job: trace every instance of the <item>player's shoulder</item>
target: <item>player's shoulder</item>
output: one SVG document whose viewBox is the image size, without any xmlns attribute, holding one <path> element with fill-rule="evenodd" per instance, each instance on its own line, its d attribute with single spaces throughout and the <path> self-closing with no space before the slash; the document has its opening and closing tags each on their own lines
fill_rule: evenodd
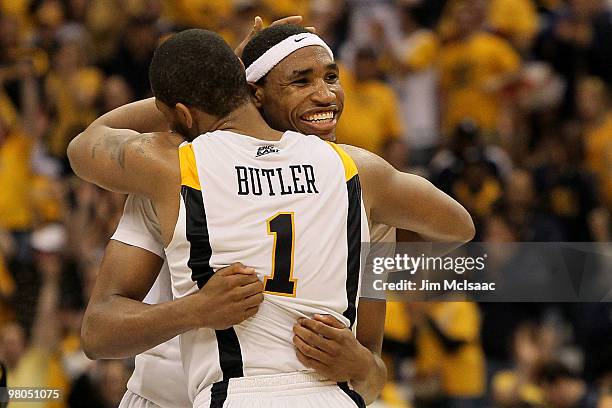
<svg viewBox="0 0 612 408">
<path fill-rule="evenodd" d="M 388 165 L 384 159 L 377 155 L 365 149 L 356 146 L 344 144 L 336 144 L 343 151 L 354 161 L 360 173 L 363 169 L 365 171 L 374 170 L 386 164 Z"/>
<path fill-rule="evenodd" d="M 171 152 L 175 153 L 180 144 L 186 140 L 183 137 L 173 132 L 154 132 L 150 133 L 140 133 L 126 140 L 138 153 L 158 156 L 162 156 Z"/>
<path fill-rule="evenodd" d="M 181 136 L 171 132 L 156 132 L 152 133 L 143 133 L 137 134 L 125 140 L 123 149 L 126 156 L 129 155 L 136 171 L 140 170 L 153 174 L 149 172 L 154 171 L 158 172 L 167 170 L 171 173 L 177 169 L 178 157 L 178 149 L 180 142 L 184 140 Z"/>
</svg>

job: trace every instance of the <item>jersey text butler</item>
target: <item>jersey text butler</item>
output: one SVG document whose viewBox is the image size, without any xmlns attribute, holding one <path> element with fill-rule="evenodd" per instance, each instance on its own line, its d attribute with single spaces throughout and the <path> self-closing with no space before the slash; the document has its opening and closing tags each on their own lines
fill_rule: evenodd
<svg viewBox="0 0 612 408">
<path fill-rule="evenodd" d="M 237 195 L 251 195 L 260 196 L 267 192 L 268 196 L 309 193 L 310 194 L 318 194 L 318 193 L 313 165 L 303 164 L 301 165 L 291 165 L 287 167 L 282 167 L 266 169 L 242 166 L 235 166 L 237 181 Z"/>
</svg>

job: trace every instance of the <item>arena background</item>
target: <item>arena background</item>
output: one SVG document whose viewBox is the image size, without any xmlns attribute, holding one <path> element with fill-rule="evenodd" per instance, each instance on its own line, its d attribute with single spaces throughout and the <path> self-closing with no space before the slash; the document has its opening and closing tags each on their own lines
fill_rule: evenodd
<svg viewBox="0 0 612 408">
<path fill-rule="evenodd" d="M 338 132 L 338 141 L 361 146 L 383 156 L 397 168 L 424 175 L 463 204 L 475 219 L 478 241 L 609 242 L 611 237 L 612 183 L 612 115 L 609 96 L 612 83 L 612 3 L 600 0 L 157 0 L 0 0 L 0 358 L 10 369 L 25 371 L 20 385 L 62 388 L 66 402 L 15 406 L 116 407 L 123 393 L 134 360 L 89 361 L 79 346 L 80 323 L 105 246 L 121 214 L 124 197 L 104 191 L 74 177 L 66 161 L 66 145 L 98 115 L 126 103 L 149 96 L 148 65 L 159 39 L 183 28 L 198 27 L 218 31 L 233 47 L 248 33 L 257 14 L 267 23 L 283 16 L 299 14 L 328 42 L 341 62 L 346 104 Z M 477 406 L 516 407 L 612 407 L 612 308 L 609 303 L 571 304 L 531 303 L 487 304 L 453 303 L 389 304 L 384 349 L 389 368 L 389 382 L 378 404 L 382 407 L 450 407 Z"/>
</svg>

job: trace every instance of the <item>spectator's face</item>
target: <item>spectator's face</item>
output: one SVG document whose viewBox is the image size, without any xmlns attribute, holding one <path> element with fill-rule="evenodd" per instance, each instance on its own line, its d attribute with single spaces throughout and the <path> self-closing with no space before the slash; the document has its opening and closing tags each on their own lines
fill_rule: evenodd
<svg viewBox="0 0 612 408">
<path fill-rule="evenodd" d="M 518 170 L 513 172 L 507 187 L 507 198 L 510 204 L 520 206 L 527 206 L 532 203 L 534 196 L 533 180 L 529 172 L 522 170 Z"/>
<path fill-rule="evenodd" d="M 581 82 L 577 91 L 577 102 L 580 115 L 582 119 L 589 121 L 597 119 L 602 113 L 606 111 L 605 90 L 605 86 L 600 80 L 586 80 Z"/>
<path fill-rule="evenodd" d="M 491 243 L 501 243 L 516 242 L 518 233 L 517 235 L 511 227 L 505 220 L 497 216 L 493 216 L 487 219 L 485 228 L 485 232 L 483 236 L 483 241 Z"/>
<path fill-rule="evenodd" d="M 105 112 L 126 104 L 133 101 L 132 92 L 128 85 L 122 77 L 118 76 L 113 76 L 108 78 L 105 82 L 103 94 L 104 100 L 104 108 Z"/>
<path fill-rule="evenodd" d="M 570 4 L 571 8 L 575 15 L 579 18 L 589 18 L 601 9 L 602 0 L 570 0 Z"/>
<path fill-rule="evenodd" d="M 481 189 L 488 175 L 488 169 L 483 163 L 479 162 L 475 162 L 471 163 L 467 163 L 464 171 L 463 178 L 468 185 L 472 191 L 477 191 Z"/>
<path fill-rule="evenodd" d="M 57 69 L 63 72 L 72 72 L 80 66 L 81 58 L 81 52 L 78 45 L 73 42 L 68 42 L 63 44 L 58 52 L 55 57 L 55 61 Z"/>
<path fill-rule="evenodd" d="M 6 362 L 9 367 L 14 367 L 24 353 L 26 348 L 26 342 L 24 330 L 18 323 L 8 323 L 1 332 L 0 356 L 4 362 Z"/>
<path fill-rule="evenodd" d="M 374 55 L 358 55 L 355 61 L 355 77 L 357 81 L 365 81 L 377 79 L 379 76 L 378 62 L 377 59 Z"/>
<path fill-rule="evenodd" d="M 542 384 L 542 390 L 544 397 L 545 402 L 552 408 L 568 408 L 573 406 L 574 402 L 572 397 L 568 395 L 567 390 L 569 390 L 568 380 L 559 379 L 551 383 L 546 383 Z"/>
<path fill-rule="evenodd" d="M 156 48 L 158 33 L 155 24 L 142 24 L 130 28 L 126 37 L 126 46 L 134 56 L 140 56 L 145 57 Z"/>
<path fill-rule="evenodd" d="M 602 396 L 598 404 L 598 408 L 612 408 L 612 395 L 606 395 Z"/>
<path fill-rule="evenodd" d="M 477 30 L 482 26 L 484 14 L 484 6 L 482 1 L 476 0 L 464 1 L 453 9 L 453 19 L 459 35 L 464 36 L 469 34 Z"/>
<path fill-rule="evenodd" d="M 306 134 L 316 135 L 326 140 L 335 140 L 335 130 L 343 108 L 344 98 L 344 92 L 340 83 L 338 68 L 333 60 L 322 47 L 310 46 L 296 51 L 283 60 L 267 74 L 263 85 L 255 85 L 254 103 L 259 108 L 268 124 L 273 128 L 280 131 L 294 130 Z"/>
<path fill-rule="evenodd" d="M 541 357 L 541 351 L 536 337 L 537 333 L 535 330 L 529 327 L 522 327 L 517 330 L 515 335 L 513 344 L 515 357 L 520 365 L 524 367 L 535 367 Z"/>
<path fill-rule="evenodd" d="M 3 16 L 0 20 L 0 48 L 6 48 L 13 47 L 17 45 L 19 41 L 19 27 L 16 19 L 7 16 Z"/>
</svg>

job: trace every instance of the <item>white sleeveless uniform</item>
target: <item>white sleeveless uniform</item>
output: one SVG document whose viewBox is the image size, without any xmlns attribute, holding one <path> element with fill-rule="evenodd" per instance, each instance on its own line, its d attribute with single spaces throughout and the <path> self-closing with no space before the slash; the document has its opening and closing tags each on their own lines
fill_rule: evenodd
<svg viewBox="0 0 612 408">
<path fill-rule="evenodd" d="M 178 336 L 136 356 L 134 371 L 128 382 L 126 392 L 119 408 L 185 408 L 193 406 L 188 397 L 186 380 L 180 357 Z M 146 250 L 157 255 L 161 258 L 165 258 L 159 223 L 151 201 L 141 196 L 129 195 L 126 201 L 123 214 L 116 231 L 111 239 Z M 164 262 L 157 279 L 143 301 L 150 304 L 154 304 L 172 300 L 172 291 L 170 275 L 166 261 Z"/>
<path fill-rule="evenodd" d="M 194 293 L 219 269 L 237 261 L 253 267 L 264 284 L 264 300 L 255 316 L 227 330 L 200 329 L 180 335 L 181 356 L 187 376 L 189 393 L 196 407 L 240 407 L 239 396 L 252 395 L 262 387 L 285 383 L 284 388 L 300 388 L 300 398 L 304 398 L 304 388 L 327 392 L 332 407 L 357 406 L 352 397 L 361 404 L 360 397 L 343 385 L 344 392 L 335 384 L 323 381 L 298 361 L 293 343 L 292 327 L 299 317 L 311 317 L 315 314 L 330 314 L 352 328 L 355 323 L 361 265 L 361 242 L 368 242 L 369 235 L 356 167 L 352 159 L 337 146 L 314 137 L 287 131 L 279 141 L 265 141 L 227 131 L 215 131 L 201 136 L 179 148 L 182 183 L 180 211 L 173 238 L 166 251 L 175 297 L 179 298 Z M 293 395 L 284 395 L 286 402 L 277 395 L 273 406 L 304 406 L 306 399 L 296 404 Z M 244 406 L 253 406 L 253 397 L 248 397 Z M 261 398 L 271 398 L 271 393 L 263 392 Z"/>
</svg>

